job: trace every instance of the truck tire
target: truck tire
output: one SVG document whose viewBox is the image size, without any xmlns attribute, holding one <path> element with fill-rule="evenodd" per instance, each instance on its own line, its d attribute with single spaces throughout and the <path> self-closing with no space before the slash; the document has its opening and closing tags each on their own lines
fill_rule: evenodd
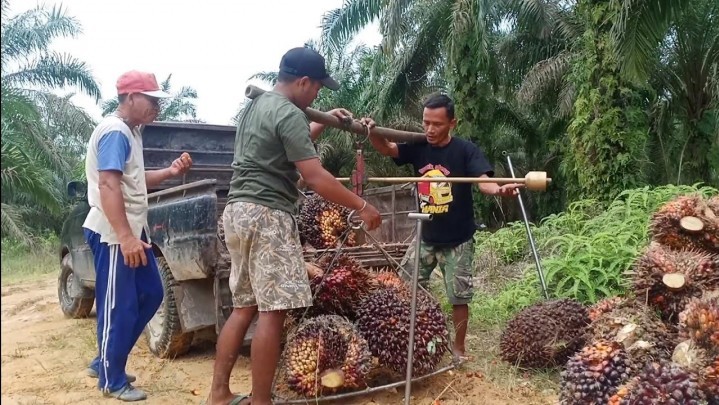
<svg viewBox="0 0 719 405">
<path fill-rule="evenodd" d="M 74 274 L 72 262 L 72 257 L 70 253 L 66 253 L 62 258 L 61 263 L 61 270 L 58 279 L 58 297 L 60 306 L 63 313 L 66 317 L 76 319 L 88 317 L 94 305 L 94 291 L 89 288 L 77 285 L 74 279 Z M 80 288 L 83 292 L 82 297 L 73 297 L 71 293 L 71 288 Z"/>
<path fill-rule="evenodd" d="M 179 313 L 175 299 L 173 289 L 177 284 L 166 261 L 163 257 L 157 257 L 156 259 L 163 287 L 164 297 L 162 302 L 155 315 L 148 323 L 145 329 L 145 333 L 150 351 L 159 358 L 174 358 L 183 355 L 189 351 L 193 338 L 194 332 L 183 333 L 182 330 Z"/>
</svg>

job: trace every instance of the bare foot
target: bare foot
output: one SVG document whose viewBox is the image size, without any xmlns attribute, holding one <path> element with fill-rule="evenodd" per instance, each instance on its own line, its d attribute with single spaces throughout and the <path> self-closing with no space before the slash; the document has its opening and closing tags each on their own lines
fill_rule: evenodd
<svg viewBox="0 0 719 405">
<path fill-rule="evenodd" d="M 453 349 L 453 355 L 456 361 L 460 362 L 461 363 L 468 361 L 473 360 L 473 356 L 467 355 L 465 349 L 463 348 L 459 348 L 455 346 Z"/>
</svg>

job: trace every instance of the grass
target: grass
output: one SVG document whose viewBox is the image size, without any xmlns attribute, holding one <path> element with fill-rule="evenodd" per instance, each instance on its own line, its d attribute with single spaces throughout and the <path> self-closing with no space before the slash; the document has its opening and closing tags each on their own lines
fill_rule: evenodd
<svg viewBox="0 0 719 405">
<path fill-rule="evenodd" d="M 10 240 L 2 239 L 2 253 L 1 257 L 2 265 L 0 270 L 1 284 L 5 286 L 33 280 L 46 275 L 59 272 L 59 256 L 57 252 L 59 244 L 56 236 L 48 236 L 37 241 L 35 245 L 31 247 L 27 247 Z"/>
</svg>

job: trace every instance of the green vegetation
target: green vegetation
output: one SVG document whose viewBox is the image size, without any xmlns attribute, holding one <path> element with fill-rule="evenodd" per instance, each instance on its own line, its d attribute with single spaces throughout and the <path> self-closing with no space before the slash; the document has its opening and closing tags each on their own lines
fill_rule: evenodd
<svg viewBox="0 0 719 405">
<path fill-rule="evenodd" d="M 59 267 L 59 239 L 53 234 L 49 234 L 41 237 L 37 237 L 33 247 L 29 248 L 25 244 L 5 238 L 2 239 L 1 246 L 1 259 L 2 265 L 0 271 L 0 278 L 3 286 L 32 280 L 50 274 L 57 274 Z"/>
<path fill-rule="evenodd" d="M 52 46 L 55 39 L 66 37 L 74 38 L 82 34 L 82 26 L 61 7 L 47 8 L 41 5 L 13 16 L 9 0 L 2 0 L 2 14 L 0 44 L 2 56 L 1 92 L 2 170 L 0 195 L 2 200 L 2 238 L 26 245 L 41 244 L 40 235 L 59 232 L 71 202 L 65 195 L 66 182 L 84 177 L 84 155 L 87 141 L 96 122 L 83 110 L 73 104 L 74 89 L 92 97 L 99 103 L 101 99 L 99 87 L 88 64 L 70 55 L 55 52 Z M 197 121 L 194 104 L 190 101 L 198 96 L 192 87 L 183 87 L 168 101 L 163 104 L 160 118 L 164 120 L 186 120 Z M 103 105 L 106 113 L 115 109 L 116 100 L 113 95 Z M 170 92 L 170 76 L 161 85 Z"/>
<path fill-rule="evenodd" d="M 595 200 L 583 200 L 572 203 L 566 211 L 543 219 L 538 227 L 533 226 L 532 231 L 541 260 L 550 297 L 571 297 L 587 304 L 594 303 L 602 298 L 623 293 L 627 287 L 624 274 L 639 254 L 649 243 L 648 225 L 651 215 L 663 204 L 679 195 L 698 193 L 707 196 L 719 194 L 719 189 L 705 186 L 670 186 L 646 187 L 624 191 L 608 205 L 601 204 Z M 488 325 L 502 324 L 519 310 L 542 298 L 540 283 L 532 259 L 524 224 L 514 223 L 493 233 L 480 231 L 476 236 L 478 257 L 489 256 L 496 257 L 499 269 L 520 268 L 515 274 L 500 274 L 510 279 L 494 291 L 482 291 L 474 302 L 473 312 L 477 322 Z"/>
</svg>

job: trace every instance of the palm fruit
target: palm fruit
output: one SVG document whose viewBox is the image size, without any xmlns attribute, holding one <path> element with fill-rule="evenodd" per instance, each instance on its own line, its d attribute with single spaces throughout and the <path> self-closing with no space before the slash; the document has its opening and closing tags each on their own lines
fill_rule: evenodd
<svg viewBox="0 0 719 405">
<path fill-rule="evenodd" d="M 615 297 L 611 297 L 605 298 L 597 302 L 591 306 L 588 310 L 588 314 L 591 322 L 593 322 L 603 314 L 612 310 L 619 304 L 624 300 L 620 297 Z"/>
<path fill-rule="evenodd" d="M 325 315 L 306 320 L 289 337 L 285 350 L 285 364 L 289 366 L 286 371 L 287 383 L 290 389 L 304 396 L 313 396 L 362 387 L 371 367 L 371 357 L 366 340 L 360 335 L 355 327 L 346 319 L 335 315 Z"/>
<path fill-rule="evenodd" d="M 615 308 L 599 316 L 591 325 L 592 340 L 606 340 L 620 343 L 634 364 L 643 364 L 649 361 L 661 358 L 668 358 L 674 349 L 676 334 L 661 319 L 654 310 L 643 303 L 632 299 L 626 299 L 615 305 Z"/>
<path fill-rule="evenodd" d="M 344 383 L 342 387 L 348 389 L 360 388 L 366 385 L 366 379 L 372 367 L 372 356 L 367 341 L 361 335 L 355 326 L 348 322 L 340 322 L 340 331 L 348 345 L 346 357 L 341 369 L 344 377 Z"/>
<path fill-rule="evenodd" d="M 401 292 L 409 295 L 410 289 L 407 283 L 398 276 L 396 272 L 390 271 L 383 271 L 375 274 L 375 280 L 379 287 L 392 288 L 396 289 Z"/>
<path fill-rule="evenodd" d="M 598 340 L 592 344 L 585 346 L 568 360 L 564 369 L 561 373 L 560 392 L 560 400 L 564 404 L 571 405 L 578 404 L 605 404 L 617 392 L 619 387 L 628 381 L 633 371 L 631 362 L 628 355 L 619 343 L 605 340 Z"/>
<path fill-rule="evenodd" d="M 686 195 L 675 198 L 661 207 L 653 214 L 650 224 L 650 232 L 653 240 L 673 249 L 697 249 L 715 253 L 719 253 L 719 215 L 716 211 L 716 202 L 704 200 L 700 195 Z"/>
<path fill-rule="evenodd" d="M 311 288 L 314 295 L 312 311 L 322 314 L 335 314 L 349 317 L 353 319 L 355 315 L 355 310 L 360 301 L 371 292 L 373 286 L 372 275 L 361 266 L 358 261 L 346 254 L 342 253 L 334 257 L 327 256 L 319 261 L 318 265 L 323 269 L 323 273 L 315 276 L 310 281 Z"/>
<path fill-rule="evenodd" d="M 647 363 L 628 387 L 627 392 L 617 403 L 623 405 L 646 405 L 661 404 L 694 405 L 705 404 L 706 397 L 701 389 L 696 376 L 677 365 L 667 361 Z"/>
<path fill-rule="evenodd" d="M 700 385 L 707 398 L 709 405 L 719 405 L 719 356 L 717 356 L 703 371 L 702 375 L 700 377 Z"/>
<path fill-rule="evenodd" d="M 342 206 L 326 200 L 317 194 L 314 194 L 306 199 L 301 207 L 299 216 L 298 227 L 303 244 L 306 242 L 316 249 L 335 248 L 342 242 L 341 238 L 350 230 L 347 220 L 350 210 Z M 354 232 L 350 232 L 344 245 L 349 246 L 355 246 L 355 241 Z"/>
<path fill-rule="evenodd" d="M 712 353 L 719 354 L 719 298 L 715 298 L 692 299 L 686 306 L 684 311 L 679 314 L 679 332 L 682 339 L 690 339 L 695 342 L 698 346 Z"/>
<path fill-rule="evenodd" d="M 392 288 L 382 288 L 365 297 L 358 308 L 356 326 L 368 342 L 370 350 L 378 360 L 380 365 L 399 373 L 404 373 L 407 365 L 407 352 L 409 340 L 411 298 Z M 417 294 L 415 340 L 413 356 L 413 375 L 417 376 L 424 375 L 434 370 L 448 350 L 448 333 L 445 317 L 438 303 L 429 294 Z"/>
<path fill-rule="evenodd" d="M 328 378 L 323 381 L 322 376 L 343 377 L 340 369 L 347 355 L 348 344 L 341 334 L 337 319 L 326 316 L 321 316 L 304 321 L 293 334 L 288 337 L 285 349 L 285 356 L 287 368 L 287 383 L 290 389 L 305 396 L 315 396 L 322 393 L 325 385 L 335 389 L 338 384 L 336 378 Z"/>
<path fill-rule="evenodd" d="M 521 366 L 532 368 L 550 367 L 562 364 L 577 350 L 584 344 L 585 333 L 590 322 L 586 308 L 580 303 L 571 299 L 561 299 L 557 300 L 544 301 L 524 309 L 509 321 L 501 336 L 500 347 L 502 360 Z"/>
<path fill-rule="evenodd" d="M 701 297 L 704 291 L 713 290 L 719 288 L 719 255 L 712 255 L 691 250 L 673 251 L 659 244 L 651 244 L 649 248 L 636 260 L 630 273 L 633 289 L 636 296 L 641 297 L 646 297 L 648 304 L 660 311 L 664 320 L 670 322 L 676 322 L 678 315 L 684 308 L 691 298 Z"/>
</svg>

